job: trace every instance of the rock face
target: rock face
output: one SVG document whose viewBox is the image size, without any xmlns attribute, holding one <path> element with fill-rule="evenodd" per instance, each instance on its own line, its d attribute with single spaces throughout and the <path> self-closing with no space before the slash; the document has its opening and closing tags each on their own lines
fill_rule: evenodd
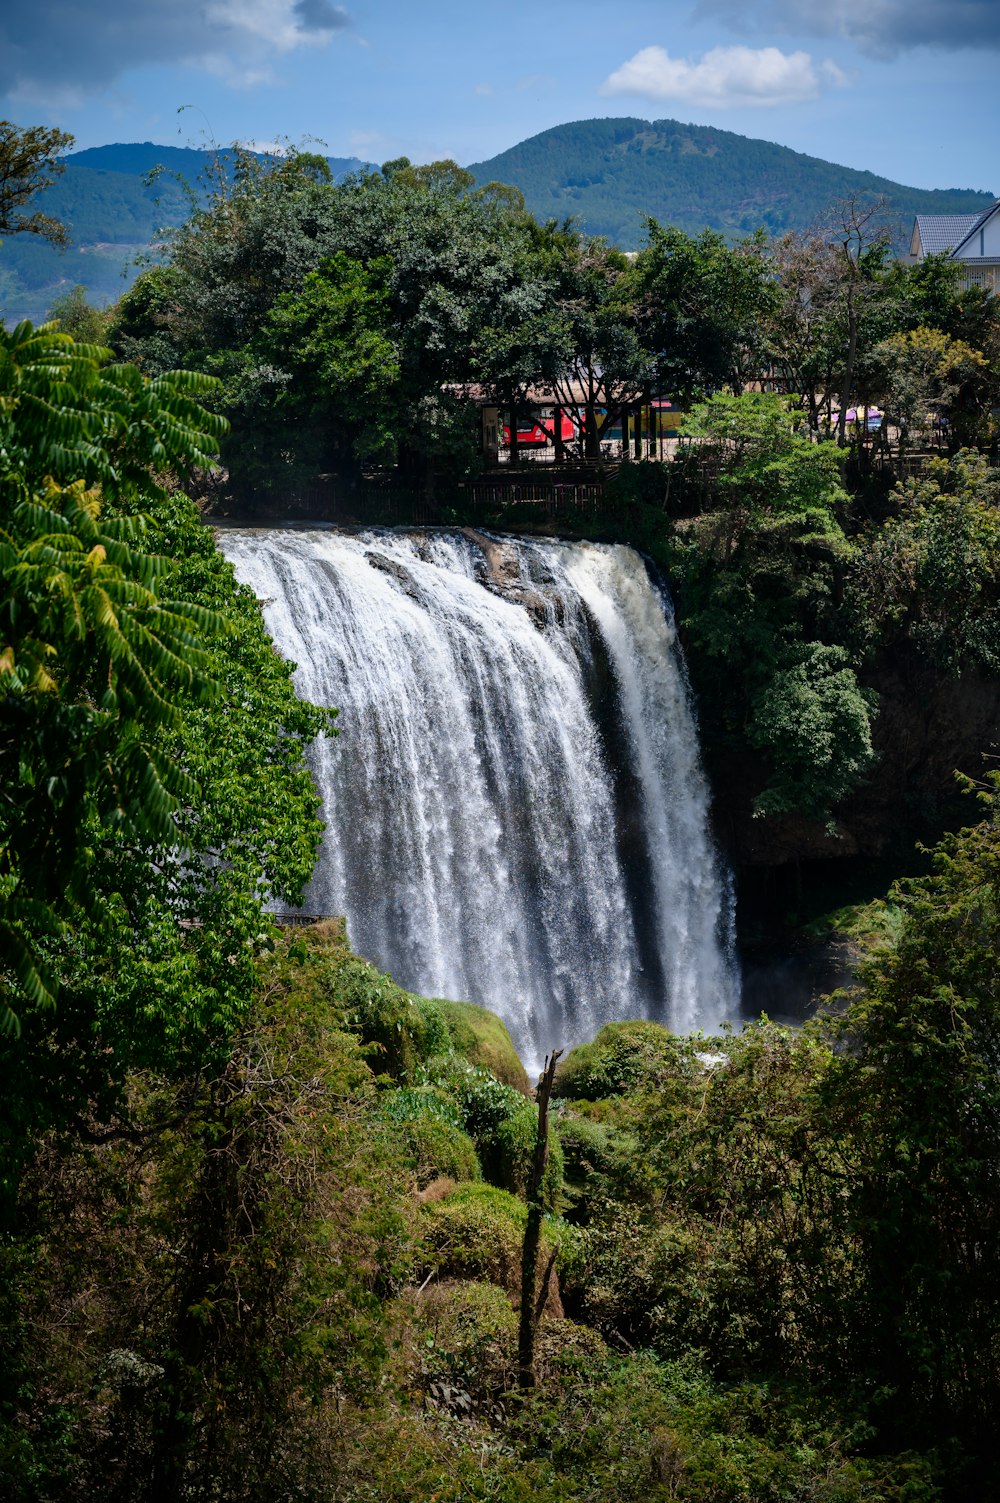
<svg viewBox="0 0 1000 1503">
<path fill-rule="evenodd" d="M 536 583 L 529 585 L 524 582 L 517 549 L 510 542 L 490 537 L 470 528 L 461 528 L 461 533 L 481 551 L 484 566 L 477 573 L 482 583 L 502 597 L 523 608 L 537 627 L 541 628 L 550 623 L 561 625 L 565 615 L 564 603 L 556 588 L 546 589 Z"/>
<path fill-rule="evenodd" d="M 404 592 L 413 598 L 417 597 L 417 590 L 411 575 L 402 565 L 380 553 L 373 550 L 367 553 L 367 559 L 370 565 L 397 580 Z"/>
</svg>

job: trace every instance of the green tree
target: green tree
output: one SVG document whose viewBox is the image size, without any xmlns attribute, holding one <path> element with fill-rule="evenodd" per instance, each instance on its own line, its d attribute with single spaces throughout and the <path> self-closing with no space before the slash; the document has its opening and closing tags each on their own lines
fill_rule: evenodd
<svg viewBox="0 0 1000 1503">
<path fill-rule="evenodd" d="M 392 458 L 396 433 L 398 363 L 389 325 L 388 297 L 384 285 L 389 263 L 373 261 L 367 269 L 339 252 L 305 275 L 300 291 L 283 293 L 263 319 L 259 332 L 239 354 L 237 367 L 228 374 L 223 396 L 234 426 L 229 471 L 237 485 L 249 490 L 261 482 L 270 489 L 324 472 L 353 472 L 362 460 Z M 219 363 L 232 368 L 232 356 L 227 352 Z"/>
<path fill-rule="evenodd" d="M 447 161 L 416 169 L 404 160 L 386 164 L 381 174 L 360 174 L 335 188 L 301 169 L 301 156 L 262 171 L 255 168 L 226 179 L 178 233 L 171 246 L 169 267 L 152 272 L 127 296 L 109 337 L 150 371 L 184 363 L 222 377 L 222 404 L 235 420 L 234 436 L 222 459 L 237 471 L 243 439 L 252 425 L 255 445 L 277 460 L 277 477 L 318 464 L 325 450 L 355 458 L 394 455 L 404 476 L 419 484 L 439 458 L 453 471 L 476 462 L 469 404 L 455 396 L 455 387 L 473 381 L 520 390 L 553 362 L 550 286 L 535 252 L 534 232 L 516 201 L 495 192 L 470 193 L 467 175 Z M 340 398 L 332 394 L 325 376 L 336 367 L 343 382 Z"/>
<path fill-rule="evenodd" d="M 865 1285 L 855 1327 L 859 1367 L 869 1366 L 869 1385 L 882 1384 L 882 1402 L 901 1437 L 958 1435 L 978 1448 L 995 1448 L 998 1410 L 997 1354 L 1000 1349 L 1000 1193 L 1000 997 L 996 961 L 1000 937 L 1000 889 L 997 882 L 1000 785 L 994 774 L 983 792 L 985 820 L 946 839 L 936 851 L 931 875 L 899 884 L 893 894 L 903 922 L 895 942 L 875 950 L 860 971 L 860 989 L 839 1029 L 840 1047 L 822 1102 L 835 1131 L 842 1133 L 855 1166 L 844 1186 L 844 1212 L 856 1240 Z"/>
<path fill-rule="evenodd" d="M 157 596 L 164 562 L 139 550 L 142 528 L 136 520 L 101 521 L 96 482 L 110 495 L 133 498 L 142 485 L 156 491 L 142 463 L 208 463 L 219 424 L 199 407 L 192 393 L 204 392 L 208 382 L 178 374 L 148 386 L 129 368 L 101 368 L 102 353 L 45 327 L 36 332 L 24 323 L 11 334 L 0 334 L 0 622 L 2 812 L 0 818 L 3 959 L 35 1005 L 52 1000 L 51 990 L 35 962 L 25 920 L 54 930 L 65 904 L 92 895 L 88 875 L 90 826 L 119 824 L 137 838 L 162 839 L 173 832 L 172 818 L 194 786 L 184 771 L 153 747 L 154 731 L 176 715 L 170 700 L 179 686 L 209 690 L 205 633 L 219 626 L 207 611 Z M 4 1001 L 3 1021 L 15 1027 L 15 1014 Z"/>
<path fill-rule="evenodd" d="M 7 1026 L 21 1031 L 1 1044 L 11 1085 L 4 1099 L 5 1156 L 0 1175 L 9 1191 L 31 1136 L 43 1122 L 74 1120 L 99 1098 L 112 1111 L 130 1065 L 197 1057 L 215 1046 L 251 995 L 253 956 L 267 935 L 261 907 L 272 892 L 298 896 L 311 868 L 318 832 L 315 792 L 302 762 L 303 744 L 331 721 L 295 700 L 289 677 L 263 634 L 256 602 L 241 595 L 188 502 L 168 497 L 151 472 L 208 463 L 223 423 L 199 406 L 210 379 L 178 371 L 148 382 L 134 367 L 107 366 L 101 349 L 78 345 L 52 328 L 23 325 L 0 338 L 0 989 Z"/>
<path fill-rule="evenodd" d="M 70 335 L 79 343 L 101 344 L 105 342 L 108 326 L 112 315 L 110 310 L 103 310 L 88 303 L 85 286 L 78 285 L 59 297 L 52 303 L 47 316 L 48 321 L 57 321 L 61 331 Z"/>
<path fill-rule="evenodd" d="M 892 514 L 870 530 L 852 558 L 846 581 L 846 599 L 855 618 L 855 634 L 866 653 L 893 651 L 899 654 L 915 654 L 940 672 L 955 677 L 974 672 L 995 675 L 1000 669 L 1000 473 L 975 451 L 961 451 L 950 459 L 934 459 L 919 477 L 911 478 L 891 495 Z"/>
<path fill-rule="evenodd" d="M 695 239 L 674 228 L 648 221 L 649 245 L 637 257 L 636 267 L 643 334 L 653 358 L 654 378 L 659 390 L 686 402 L 728 386 L 739 393 L 748 382 L 760 376 L 765 362 L 765 321 L 777 295 L 762 233 L 730 246 L 723 235 L 708 229 Z"/>
<path fill-rule="evenodd" d="M 554 384 L 554 391 L 568 409 L 583 406 L 586 457 L 599 458 L 602 432 L 620 422 L 624 408 L 638 403 L 651 384 L 651 360 L 643 339 L 637 303 L 636 279 L 628 258 L 605 243 L 564 227 L 552 235 L 558 253 L 556 298 L 567 322 L 567 353 Z"/>
<path fill-rule="evenodd" d="M 40 126 L 23 128 L 3 119 L 0 123 L 0 236 L 24 233 L 37 235 L 58 246 L 66 245 L 67 231 L 62 222 L 39 210 L 32 213 L 24 213 L 24 207 L 34 197 L 52 184 L 65 168 L 58 155 L 74 143 L 74 136 L 55 128 Z"/>
<path fill-rule="evenodd" d="M 988 431 L 988 404 L 987 359 L 981 352 L 935 328 L 921 327 L 890 335 L 871 350 L 870 363 L 880 372 L 879 395 L 897 426 L 900 458 L 915 435 L 929 438 L 933 419 L 960 414 L 964 428 L 975 428 L 977 416 L 981 433 Z"/>
<path fill-rule="evenodd" d="M 828 817 L 833 806 L 852 791 L 874 760 L 871 726 L 878 696 L 860 687 L 849 653 L 842 647 L 811 643 L 781 652 L 775 669 L 755 696 L 748 734 L 751 745 L 768 753 L 774 769 L 766 789 L 755 802 L 758 813 L 798 812 L 814 819 Z"/>
<path fill-rule="evenodd" d="M 855 549 L 841 525 L 848 497 L 841 484 L 838 450 L 833 441 L 813 439 L 789 400 L 750 391 L 739 397 L 720 395 L 694 410 L 687 429 L 699 440 L 682 462 L 706 490 L 705 512 L 673 538 L 667 565 L 677 583 L 678 607 L 704 728 L 722 746 L 746 741 L 765 755 L 763 787 L 757 787 L 754 803 L 756 813 L 798 813 L 824 821 L 871 765 L 874 698 L 858 683 L 859 656 L 849 650 L 839 610 L 845 575 Z"/>
</svg>

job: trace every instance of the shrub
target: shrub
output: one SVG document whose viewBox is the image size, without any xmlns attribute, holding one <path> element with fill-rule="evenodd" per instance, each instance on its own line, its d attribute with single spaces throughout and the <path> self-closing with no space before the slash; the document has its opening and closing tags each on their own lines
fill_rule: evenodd
<svg viewBox="0 0 1000 1503">
<path fill-rule="evenodd" d="M 573 1049 L 558 1066 L 553 1095 L 562 1098 L 596 1100 L 609 1096 L 626 1094 L 635 1090 L 661 1088 L 667 1078 L 690 1067 L 692 1054 L 690 1045 L 676 1038 L 662 1025 L 647 1021 L 607 1023 L 592 1042 Z"/>
<path fill-rule="evenodd" d="M 508 1031 L 501 1019 L 486 1009 L 470 1003 L 436 999 L 435 1004 L 443 1016 L 448 1029 L 452 1049 L 472 1065 L 486 1069 L 505 1085 L 513 1087 L 527 1097 L 531 1089 L 527 1074 L 515 1050 Z"/>
<path fill-rule="evenodd" d="M 421 1374 L 430 1405 L 453 1412 L 468 1413 L 471 1405 L 515 1386 L 517 1367 L 517 1316 L 505 1290 L 489 1282 L 432 1283 L 418 1303 L 417 1314 L 421 1336 Z"/>
<path fill-rule="evenodd" d="M 439 1275 L 470 1279 L 486 1279 L 513 1292 L 519 1289 L 521 1247 L 527 1215 L 525 1205 L 509 1192 L 490 1185 L 472 1183 L 461 1186 L 446 1199 L 424 1207 L 422 1211 L 423 1230 L 422 1243 L 424 1266 L 437 1269 Z"/>
<path fill-rule="evenodd" d="M 588 1221 L 593 1201 L 602 1202 L 611 1193 L 613 1198 L 620 1198 L 615 1193 L 620 1173 L 621 1148 L 625 1146 L 635 1152 L 637 1145 L 631 1134 L 621 1133 L 612 1126 L 563 1110 L 555 1117 L 555 1126 L 564 1159 L 564 1195 L 574 1220 Z"/>
<path fill-rule="evenodd" d="M 503 1083 L 484 1070 L 452 1070 L 447 1075 L 448 1084 L 461 1110 L 465 1127 L 475 1142 L 485 1178 L 492 1184 L 516 1194 L 525 1194 L 537 1133 L 537 1110 L 516 1089 Z M 555 1132 L 549 1128 L 549 1156 L 543 1183 L 543 1203 L 551 1210 L 557 1205 L 562 1188 L 563 1168 L 562 1150 Z"/>
<path fill-rule="evenodd" d="M 445 1176 L 456 1182 L 480 1179 L 480 1167 L 474 1143 L 463 1128 L 461 1114 L 454 1103 L 429 1087 L 387 1092 L 382 1108 L 383 1114 L 395 1127 L 404 1152 L 414 1171 L 418 1188 L 423 1189 L 434 1179 Z"/>
</svg>

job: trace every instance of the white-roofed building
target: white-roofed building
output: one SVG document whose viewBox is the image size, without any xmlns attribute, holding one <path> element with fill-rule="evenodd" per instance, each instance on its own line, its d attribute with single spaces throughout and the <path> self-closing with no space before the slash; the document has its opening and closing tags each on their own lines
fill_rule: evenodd
<svg viewBox="0 0 1000 1503">
<path fill-rule="evenodd" d="M 980 214 L 940 215 L 916 215 L 909 250 L 909 259 L 914 262 L 934 253 L 950 252 L 952 258 L 962 263 L 962 278 L 965 284 L 982 286 L 995 294 L 1000 292 L 1000 199 Z"/>
</svg>

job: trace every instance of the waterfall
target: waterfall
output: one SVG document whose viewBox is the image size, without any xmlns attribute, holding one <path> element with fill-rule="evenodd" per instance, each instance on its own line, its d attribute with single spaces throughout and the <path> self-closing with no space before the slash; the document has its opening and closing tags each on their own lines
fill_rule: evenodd
<svg viewBox="0 0 1000 1503">
<path fill-rule="evenodd" d="M 624 546 L 518 540 L 457 532 L 223 530 L 219 543 L 238 575 L 263 601 L 267 626 L 280 652 L 298 665 L 294 682 L 304 697 L 340 707 L 340 735 L 310 753 L 328 827 L 305 907 L 309 913 L 345 914 L 353 946 L 416 993 L 478 1002 L 503 1016 L 523 1057 L 532 1066 L 550 1048 L 581 1042 L 612 1018 L 652 1017 L 680 1032 L 715 1027 L 736 1008 L 727 889 L 708 831 L 708 799 L 670 606 L 635 552 Z"/>
</svg>

